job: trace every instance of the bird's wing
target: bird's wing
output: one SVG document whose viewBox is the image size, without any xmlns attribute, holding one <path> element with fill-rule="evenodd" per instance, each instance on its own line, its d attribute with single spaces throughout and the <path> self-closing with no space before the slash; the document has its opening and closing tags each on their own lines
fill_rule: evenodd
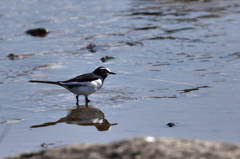
<svg viewBox="0 0 240 159">
<path fill-rule="evenodd" d="M 61 81 L 59 82 L 63 85 L 80 85 L 84 86 L 89 85 L 90 82 L 96 80 L 100 79 L 99 78 L 98 76 L 92 73 L 90 73 L 86 74 L 80 75 L 72 79 L 65 81 Z"/>
</svg>

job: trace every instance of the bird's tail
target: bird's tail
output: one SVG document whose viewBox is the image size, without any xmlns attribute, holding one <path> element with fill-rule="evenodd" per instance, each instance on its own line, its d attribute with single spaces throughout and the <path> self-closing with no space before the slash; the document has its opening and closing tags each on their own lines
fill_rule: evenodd
<svg viewBox="0 0 240 159">
<path fill-rule="evenodd" d="M 41 83 L 54 84 L 59 85 L 61 83 L 54 81 L 43 81 L 33 80 L 29 80 L 29 82 L 36 83 Z"/>
</svg>

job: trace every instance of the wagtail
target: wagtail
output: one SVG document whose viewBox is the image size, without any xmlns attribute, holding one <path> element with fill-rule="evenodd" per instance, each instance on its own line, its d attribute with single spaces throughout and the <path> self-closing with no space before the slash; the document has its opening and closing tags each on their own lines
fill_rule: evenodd
<svg viewBox="0 0 240 159">
<path fill-rule="evenodd" d="M 64 81 L 47 81 L 31 80 L 28 82 L 40 83 L 55 84 L 61 86 L 65 88 L 76 95 L 77 105 L 79 105 L 78 102 L 79 101 L 78 99 L 79 95 L 81 95 L 85 96 L 85 100 L 87 104 L 90 100 L 88 98 L 89 95 L 95 92 L 101 88 L 103 84 L 105 79 L 109 74 L 114 74 L 115 76 L 115 73 L 110 71 L 109 69 L 101 66 L 96 69 L 91 73 L 83 74 L 76 77 L 75 78 Z"/>
</svg>

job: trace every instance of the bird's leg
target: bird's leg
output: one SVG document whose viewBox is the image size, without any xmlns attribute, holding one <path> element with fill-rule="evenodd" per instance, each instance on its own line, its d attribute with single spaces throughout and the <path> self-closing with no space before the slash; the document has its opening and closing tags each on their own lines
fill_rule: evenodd
<svg viewBox="0 0 240 159">
<path fill-rule="evenodd" d="M 77 95 L 76 98 L 77 102 L 76 103 L 77 106 L 79 106 L 79 102 L 78 104 L 79 100 L 78 99 L 79 95 Z"/>
<path fill-rule="evenodd" d="M 86 102 L 90 102 L 90 99 L 89 101 L 88 96 L 85 96 L 85 100 Z"/>
<path fill-rule="evenodd" d="M 86 101 L 85 104 L 86 107 L 88 107 L 88 103 L 90 103 Z"/>
<path fill-rule="evenodd" d="M 88 96 L 85 96 L 85 106 L 88 107 L 88 103 L 91 101 L 88 99 Z"/>
</svg>

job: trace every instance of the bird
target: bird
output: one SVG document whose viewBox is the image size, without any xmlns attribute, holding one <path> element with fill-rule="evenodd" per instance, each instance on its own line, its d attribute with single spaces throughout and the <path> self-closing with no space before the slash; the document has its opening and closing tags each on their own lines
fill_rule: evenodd
<svg viewBox="0 0 240 159">
<path fill-rule="evenodd" d="M 33 80 L 29 80 L 29 82 L 34 83 L 40 83 L 53 84 L 58 85 L 63 87 L 71 92 L 76 95 L 76 100 L 77 100 L 76 104 L 77 106 L 79 105 L 79 101 L 78 97 L 81 95 L 85 96 L 85 100 L 86 104 L 91 101 L 88 98 L 88 96 L 100 89 L 102 86 L 106 77 L 110 74 L 116 75 L 116 73 L 112 72 L 107 68 L 102 66 L 101 66 L 97 68 L 91 73 L 88 73 L 80 75 L 74 78 L 64 81 L 47 81 Z"/>
</svg>

